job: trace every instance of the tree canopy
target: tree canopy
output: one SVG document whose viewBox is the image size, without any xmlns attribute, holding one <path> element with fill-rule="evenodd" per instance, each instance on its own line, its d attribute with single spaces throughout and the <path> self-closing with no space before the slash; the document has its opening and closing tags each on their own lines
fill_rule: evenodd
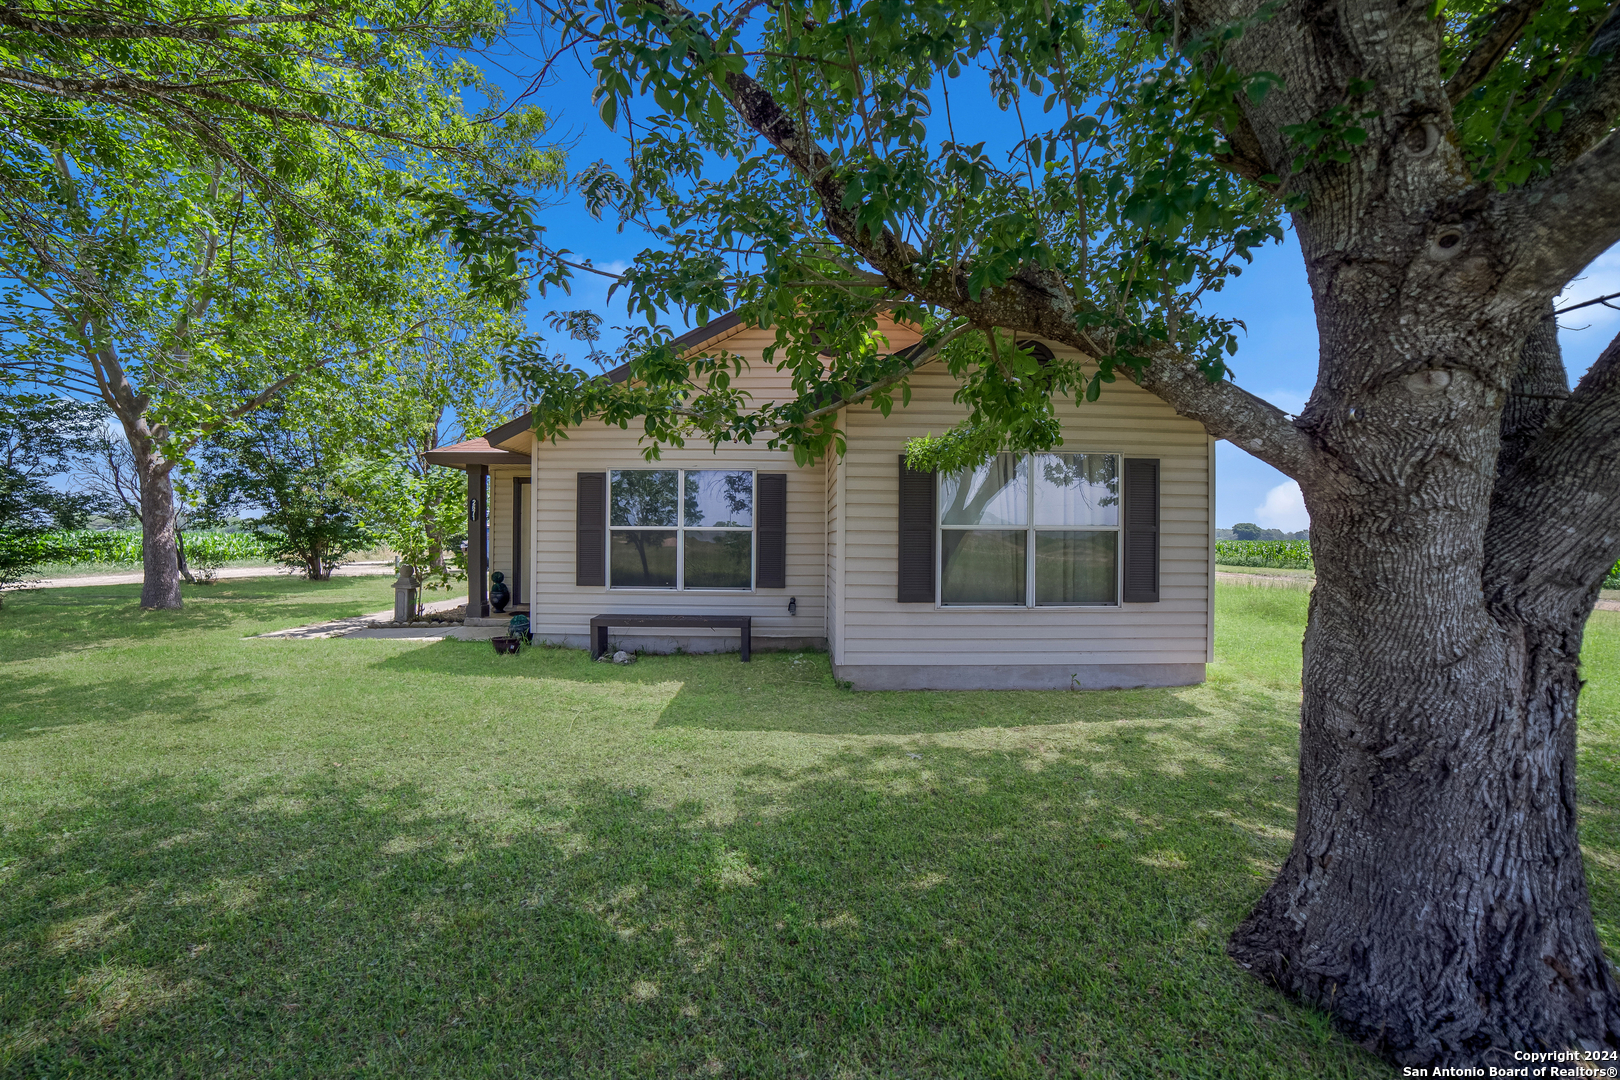
<svg viewBox="0 0 1620 1080">
<path fill-rule="evenodd" d="M 149 3 L 110 7 L 6 7 L 0 15 L 0 97 L 10 136 L 0 151 L 0 291 L 9 332 L 0 344 L 0 379 L 100 397 L 123 423 L 139 482 L 149 578 L 143 604 L 175 606 L 170 472 L 193 447 L 271 403 L 301 381 L 341 365 L 346 382 L 387 382 L 394 360 L 422 348 L 452 348 L 456 334 L 504 334 L 529 287 L 538 187 L 556 180 L 561 157 L 543 144 L 546 117 L 533 107 L 506 106 L 468 54 L 503 31 L 509 9 L 477 0 L 449 0 L 405 11 L 371 2 L 310 10 L 209 0 L 200 4 Z"/>
<path fill-rule="evenodd" d="M 603 120 L 626 131 L 628 155 L 621 167 L 599 162 L 577 178 L 592 209 L 640 224 L 661 240 L 618 278 L 631 309 L 649 320 L 623 350 L 638 377 L 611 385 L 576 369 L 542 342 L 532 340 L 510 363 L 541 403 L 536 424 L 549 437 L 585 416 L 643 423 L 654 447 L 688 438 L 769 442 L 812 458 L 835 445 L 836 411 L 859 400 L 885 410 L 904 393 L 905 373 L 943 348 L 972 414 L 944 439 L 917 448 L 935 465 L 979 459 L 997 446 L 1050 446 L 1054 396 L 1091 400 L 1124 372 L 1246 446 L 1284 417 L 1229 381 L 1241 331 L 1213 299 L 1260 246 L 1280 239 L 1286 214 L 1321 199 L 1319 185 L 1366 144 L 1374 120 L 1397 125 L 1419 153 L 1445 137 L 1480 191 L 1507 190 L 1543 178 L 1599 140 L 1613 125 L 1615 23 L 1608 3 L 1457 5 L 1437 9 L 1442 49 L 1436 64 L 1456 121 L 1448 130 L 1381 100 L 1372 78 L 1336 76 L 1316 108 L 1277 129 L 1287 154 L 1281 168 L 1263 157 L 1244 107 L 1263 103 L 1287 81 L 1281 72 L 1231 62 L 1232 46 L 1277 15 L 1277 4 L 1205 12 L 1195 21 L 1177 4 L 795 3 L 690 10 L 674 2 L 545 2 L 560 46 L 590 50 Z M 772 361 L 793 371 L 797 399 L 752 409 L 731 388 L 735 357 L 676 358 L 658 315 L 674 308 L 701 319 L 732 308 L 780 333 Z M 1018 136 L 1003 157 L 953 118 L 952 95 L 991 97 Z M 879 310 L 925 327 L 925 345 L 903 356 L 872 337 Z M 1089 361 L 1041 364 L 1017 348 L 1013 331 L 1037 332 L 1078 349 Z M 567 327 L 590 338 L 590 313 L 578 313 Z M 1267 456 L 1289 472 L 1289 453 Z"/>
<path fill-rule="evenodd" d="M 487 0 L 443 0 L 406 8 L 362 0 L 315 8 L 218 0 L 181 3 L 159 1 L 109 4 L 7 4 L 0 8 L 0 105 L 10 137 L 0 152 L 0 217 L 27 239 L 38 260 L 66 270 L 73 237 L 60 231 L 53 153 L 68 151 L 76 169 L 146 182 L 165 168 L 220 165 L 253 197 L 299 225 L 331 233 L 346 227 L 339 205 L 311 197 L 311 181 L 331 182 L 335 147 L 345 150 L 344 182 L 378 184 L 389 178 L 399 189 L 468 209 L 485 225 L 502 224 L 521 189 L 553 178 L 559 157 L 536 143 L 546 123 L 539 109 L 506 106 L 468 54 L 502 34 L 509 11 Z M 510 233 L 495 237 L 486 228 L 462 237 L 470 257 L 504 263 L 511 254 Z M 466 109 L 468 92 L 488 103 L 476 112 Z M 439 163 L 434 176 L 420 176 L 423 160 Z M 448 164 L 457 170 L 448 188 L 442 186 Z"/>
</svg>

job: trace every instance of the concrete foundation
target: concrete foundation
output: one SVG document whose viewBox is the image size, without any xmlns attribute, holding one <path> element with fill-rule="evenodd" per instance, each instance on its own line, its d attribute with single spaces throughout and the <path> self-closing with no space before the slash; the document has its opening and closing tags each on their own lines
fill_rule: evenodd
<svg viewBox="0 0 1620 1080">
<path fill-rule="evenodd" d="M 697 654 L 740 652 L 740 635 L 735 632 L 718 631 L 712 636 L 699 636 L 616 633 L 609 630 L 609 649 L 663 655 L 677 652 Z M 825 637 L 768 637 L 755 633 L 751 640 L 751 652 L 813 650 L 826 651 Z M 589 634 L 546 636 L 536 633 L 535 641 L 571 648 L 590 649 Z"/>
<path fill-rule="evenodd" d="M 1183 664 L 1089 665 L 962 665 L 958 666 L 880 665 L 833 665 L 834 676 L 860 690 L 1104 690 L 1188 686 L 1204 682 L 1206 665 L 1199 663 Z"/>
</svg>

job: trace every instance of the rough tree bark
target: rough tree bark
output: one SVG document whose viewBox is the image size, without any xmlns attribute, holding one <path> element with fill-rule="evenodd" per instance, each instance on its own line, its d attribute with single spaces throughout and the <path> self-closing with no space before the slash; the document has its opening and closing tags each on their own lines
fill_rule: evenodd
<svg viewBox="0 0 1620 1080">
<path fill-rule="evenodd" d="M 1388 0 L 1292 0 L 1256 22 L 1257 0 L 1185 0 L 1178 15 L 1192 31 L 1250 22 L 1227 56 L 1239 70 L 1278 72 L 1284 85 L 1245 110 L 1227 167 L 1262 184 L 1290 174 L 1299 147 L 1284 132 L 1346 104 L 1353 80 L 1374 86 L 1355 106 L 1376 112 L 1348 163 L 1313 161 L 1288 182 L 1307 202 L 1292 215 L 1311 285 L 1321 342 L 1319 384 L 1297 420 L 1228 382 L 1209 384 L 1187 358 L 1162 349 L 1142 381 L 1168 404 L 1298 480 L 1310 511 L 1317 576 L 1304 643 L 1300 789 L 1296 841 L 1279 877 L 1230 940 L 1230 955 L 1256 975 L 1332 1013 L 1345 1029 L 1400 1063 L 1511 1064 L 1513 1049 L 1620 1048 L 1620 989 L 1593 927 L 1577 835 L 1574 758 L 1581 635 L 1604 573 L 1620 556 L 1620 341 L 1569 395 L 1547 311 L 1564 284 L 1620 237 L 1619 61 L 1558 91 L 1564 126 L 1536 144 L 1554 174 L 1508 191 L 1477 180 L 1459 150 L 1451 108 L 1509 47 L 1527 3 L 1506 5 L 1500 34 L 1448 84 L 1440 78 L 1441 28 L 1427 5 Z M 974 298 L 947 274 L 925 275 L 920 255 L 894 233 L 859 231 L 825 152 L 746 70 L 724 75 L 730 106 L 814 187 L 828 230 L 881 273 L 890 288 L 983 325 L 1034 333 L 1088 352 L 1062 282 L 1034 268 Z M 1620 12 L 1593 39 L 1594 52 L 1620 43 Z M 676 0 L 647 0 L 673 20 L 690 16 Z"/>
<path fill-rule="evenodd" d="M 174 493 L 167 464 L 148 456 L 145 462 L 141 461 L 142 455 L 137 451 L 136 456 L 141 472 L 141 508 L 144 573 L 140 606 L 149 609 L 179 609 L 182 605 L 179 574 Z"/>
<path fill-rule="evenodd" d="M 143 547 L 143 580 L 140 606 L 146 609 L 179 609 L 182 605 L 179 581 L 179 555 L 176 505 L 171 476 L 174 464 L 166 459 L 156 436 L 144 416 L 145 402 L 122 377 L 122 368 L 110 346 L 102 348 L 98 357 L 97 373 L 107 371 L 117 377 L 100 379 L 104 394 L 123 427 L 139 483 L 140 513 Z"/>
<path fill-rule="evenodd" d="M 171 476 L 175 463 L 168 459 L 163 446 L 166 430 L 153 428 L 145 416 L 149 401 L 129 380 L 107 328 L 92 318 L 93 336 L 86 339 L 86 356 L 101 394 L 122 425 L 139 483 L 140 513 L 143 541 L 143 581 L 140 607 L 151 609 L 178 609 L 183 605 L 180 590 L 176 508 Z"/>
<path fill-rule="evenodd" d="M 1343 99 L 1349 78 L 1372 79 L 1382 116 L 1369 125 L 1371 150 L 1346 166 L 1319 165 L 1304 176 L 1310 202 L 1293 216 L 1312 286 L 1321 341 L 1319 384 L 1295 427 L 1309 435 L 1314 451 L 1295 475 L 1310 511 L 1317 576 L 1304 643 L 1300 787 L 1295 844 L 1277 880 L 1231 938 L 1230 954 L 1252 972 L 1333 1013 L 1343 1027 L 1401 1063 L 1511 1064 L 1514 1048 L 1620 1047 L 1620 990 L 1593 926 L 1576 828 L 1575 759 L 1580 640 L 1605 570 L 1620 556 L 1620 505 L 1613 477 L 1617 417 L 1586 402 L 1613 400 L 1614 346 L 1571 399 L 1548 314 L 1552 295 L 1617 236 L 1620 163 L 1613 137 L 1573 155 L 1565 172 L 1520 192 L 1502 193 L 1473 181 L 1454 146 L 1447 89 L 1437 79 L 1438 27 L 1422 8 L 1375 3 L 1291 6 L 1238 45 L 1239 65 L 1281 71 L 1291 91 L 1247 111 L 1269 169 L 1282 175 L 1293 151 L 1279 133 Z M 1210 24 L 1240 14 L 1239 6 L 1212 4 L 1198 13 Z M 1586 415 L 1579 441 L 1564 429 Z"/>
</svg>

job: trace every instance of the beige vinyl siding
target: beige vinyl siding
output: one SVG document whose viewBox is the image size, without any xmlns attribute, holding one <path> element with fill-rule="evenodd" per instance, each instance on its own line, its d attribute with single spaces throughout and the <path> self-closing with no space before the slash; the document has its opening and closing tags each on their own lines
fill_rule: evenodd
<svg viewBox="0 0 1620 1080">
<path fill-rule="evenodd" d="M 750 404 L 756 408 L 771 402 L 781 403 L 791 400 L 796 396 L 793 388 L 791 371 L 780 371 L 762 359 L 764 350 L 776 342 L 776 330 L 746 327 L 737 329 L 718 339 L 703 351 L 710 354 L 729 353 L 743 357 L 750 362 L 742 373 L 733 377 L 732 385 L 750 395 Z M 893 351 L 908 347 L 920 339 L 916 332 L 881 320 L 881 331 Z"/>
<path fill-rule="evenodd" d="M 658 463 L 644 461 L 636 433 L 592 422 L 554 444 L 537 442 L 533 447 L 535 588 L 531 609 L 531 625 L 539 638 L 580 646 L 586 643 L 592 616 L 615 613 L 745 614 L 753 617 L 752 632 L 758 648 L 769 648 L 771 637 L 825 641 L 824 604 L 826 554 L 824 469 L 795 467 L 790 454 L 749 447 L 666 449 Z M 578 586 L 574 584 L 577 474 L 618 468 L 730 468 L 787 473 L 786 588 L 747 592 L 631 590 Z M 656 629 L 613 631 L 613 638 L 633 644 L 636 639 L 669 641 L 677 632 Z M 736 641 L 735 631 L 681 631 L 680 639 Z M 797 615 L 788 614 L 788 600 L 797 597 Z"/>
<path fill-rule="evenodd" d="M 1161 459 L 1160 602 L 1111 608 L 945 608 L 897 602 L 897 537 L 898 459 L 909 436 L 943 433 L 961 418 L 961 407 L 950 400 L 957 384 L 936 366 L 912 377 L 912 402 L 886 419 L 872 409 L 853 408 L 843 416 L 848 445 L 837 494 L 842 510 L 839 528 L 844 540 L 833 602 L 840 618 L 834 662 L 849 665 L 1040 665 L 1203 664 L 1209 653 L 1211 440 L 1199 425 L 1178 416 L 1160 400 L 1122 380 L 1105 388 L 1100 402 L 1061 405 L 1066 451 L 1118 452 L 1125 456 Z"/>
<path fill-rule="evenodd" d="M 827 642 L 834 664 L 984 667 L 988 665 L 1202 665 L 1212 657 L 1213 443 L 1199 425 L 1179 417 L 1160 400 L 1122 381 L 1106 388 L 1099 403 L 1063 406 L 1065 450 L 1110 452 L 1161 459 L 1160 603 L 1109 608 L 947 609 L 896 602 L 898 457 L 911 435 L 943 432 L 961 420 L 961 407 L 950 400 L 957 384 L 935 367 L 912 377 L 912 403 L 887 417 L 858 405 L 841 416 L 848 454 L 805 469 L 795 468 L 790 455 L 747 446 L 668 448 L 656 464 L 644 460 L 638 432 L 590 423 L 554 444 L 536 442 L 530 434 L 505 445 L 532 453 L 531 618 L 537 636 L 576 646 L 586 645 L 590 617 L 606 613 L 752 614 L 756 642 L 769 648 L 770 639 Z M 633 591 L 574 585 L 577 473 L 648 467 L 753 469 L 788 474 L 786 589 L 749 592 Z M 710 346 L 750 356 L 755 364 L 734 380 L 758 405 L 790 396 L 790 380 L 758 359 L 775 332 L 739 328 Z M 505 570 L 510 554 L 510 473 L 496 476 L 491 568 Z M 664 648 L 676 632 L 655 629 L 613 632 L 616 640 Z M 695 642 L 734 647 L 734 632 L 679 631 L 681 639 Z M 894 348 L 912 343 L 897 332 L 890 336 Z M 798 615 L 787 615 L 788 598 L 798 598 Z"/>
<path fill-rule="evenodd" d="M 489 500 L 489 550 L 490 558 L 489 571 L 502 571 L 509 588 L 513 582 L 514 554 L 512 550 L 513 500 L 513 479 L 523 475 L 523 469 L 504 468 L 491 468 Z"/>
</svg>

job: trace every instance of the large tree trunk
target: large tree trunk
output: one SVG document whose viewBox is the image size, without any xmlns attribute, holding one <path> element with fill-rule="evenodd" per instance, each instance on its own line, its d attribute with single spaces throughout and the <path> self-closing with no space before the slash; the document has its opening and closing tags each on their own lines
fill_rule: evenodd
<svg viewBox="0 0 1620 1080">
<path fill-rule="evenodd" d="M 1478 600 L 1438 611 L 1415 580 L 1381 559 L 1359 559 L 1351 572 L 1341 551 L 1324 551 L 1306 637 L 1298 825 L 1293 849 L 1278 878 L 1232 939 L 1231 954 L 1256 974 L 1333 1013 L 1350 1032 L 1403 1063 L 1511 1064 L 1513 1047 L 1620 1046 L 1620 994 L 1594 930 L 1577 835 L 1575 760 L 1580 626 L 1503 626 L 1486 616 Z M 1404 562 L 1423 553 L 1386 551 Z"/>
<path fill-rule="evenodd" d="M 176 520 L 173 490 L 168 471 L 164 468 L 143 477 L 141 494 L 144 574 L 140 606 L 149 609 L 178 609 L 182 607 L 176 540 Z"/>
<path fill-rule="evenodd" d="M 148 609 L 180 609 L 182 604 L 179 580 L 179 560 L 176 505 L 171 478 L 172 465 L 156 452 L 155 442 L 143 418 L 137 416 L 128 418 L 121 417 L 140 481 L 141 520 L 143 543 L 143 581 L 140 607 Z"/>
<path fill-rule="evenodd" d="M 1554 492 L 1527 502 L 1524 493 L 1547 489 L 1545 471 L 1521 457 L 1555 402 L 1569 396 L 1551 331 L 1534 323 L 1518 378 L 1478 379 L 1495 352 L 1511 356 L 1513 334 L 1478 332 L 1463 345 L 1396 329 L 1382 341 L 1354 300 L 1340 305 L 1332 287 L 1317 292 L 1325 372 L 1335 365 L 1379 372 L 1373 387 L 1320 387 L 1301 421 L 1334 449 L 1342 466 L 1304 479 L 1317 574 L 1303 649 L 1300 788 L 1295 842 L 1279 876 L 1230 941 L 1230 954 L 1252 972 L 1333 1014 L 1346 1031 L 1402 1064 L 1514 1065 L 1514 1049 L 1620 1048 L 1620 990 L 1593 926 L 1577 833 L 1575 758 L 1580 647 L 1602 576 L 1593 553 L 1576 559 L 1552 546 Z M 1543 558 L 1572 568 L 1560 578 L 1538 576 Z M 1431 307 L 1420 325 L 1446 326 Z M 1385 328 L 1419 320 L 1383 319 Z"/>
</svg>

